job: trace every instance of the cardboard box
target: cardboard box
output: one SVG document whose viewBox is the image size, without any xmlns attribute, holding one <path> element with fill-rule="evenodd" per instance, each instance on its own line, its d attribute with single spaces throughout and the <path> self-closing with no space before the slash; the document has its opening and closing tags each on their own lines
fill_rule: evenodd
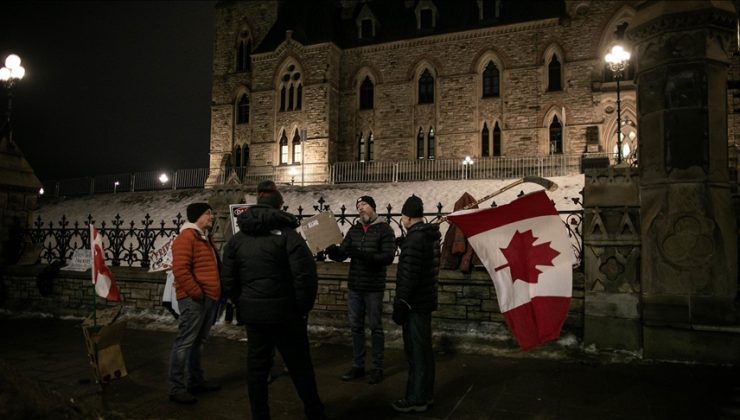
<svg viewBox="0 0 740 420">
<path fill-rule="evenodd" d="M 331 245 L 341 243 L 343 238 L 340 230 L 333 213 L 330 211 L 325 211 L 317 214 L 309 218 L 302 220 L 300 227 L 298 228 L 306 240 L 310 250 L 315 255 L 319 252 L 324 250 Z"/>
<path fill-rule="evenodd" d="M 126 369 L 120 345 L 126 325 L 125 321 L 115 321 L 121 310 L 120 306 L 97 311 L 97 319 L 93 322 L 93 314 L 86 318 L 82 325 L 89 359 L 99 383 L 104 384 L 127 375 Z"/>
</svg>

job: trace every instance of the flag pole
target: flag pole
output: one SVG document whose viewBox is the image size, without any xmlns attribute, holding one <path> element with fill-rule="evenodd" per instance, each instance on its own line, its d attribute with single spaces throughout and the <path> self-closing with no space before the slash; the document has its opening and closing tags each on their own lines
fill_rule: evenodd
<svg viewBox="0 0 740 420">
<path fill-rule="evenodd" d="M 463 207 L 461 210 L 468 210 L 508 190 L 524 183 L 534 183 L 543 186 L 546 191 L 555 191 L 558 187 L 557 183 L 542 177 L 534 176 L 527 176 L 513 182 L 490 194 L 478 200 Z M 447 221 L 447 216 L 444 216 L 434 223 L 440 224 Z"/>
</svg>

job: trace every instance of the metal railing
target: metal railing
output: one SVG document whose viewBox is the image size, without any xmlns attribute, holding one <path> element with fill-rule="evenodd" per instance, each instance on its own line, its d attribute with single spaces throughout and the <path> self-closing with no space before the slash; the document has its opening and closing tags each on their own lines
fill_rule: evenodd
<svg viewBox="0 0 740 420">
<path fill-rule="evenodd" d="M 181 169 L 173 171 L 150 171 L 104 175 L 58 180 L 51 180 L 42 182 L 45 193 L 56 197 L 61 196 L 70 196 L 106 193 L 142 191 L 169 190 L 196 188 L 203 188 L 208 175 L 208 168 L 194 168 L 192 169 Z M 160 178 L 163 173 L 167 176 L 167 180 L 163 183 Z"/>
<path fill-rule="evenodd" d="M 50 263 L 56 260 L 64 263 L 71 258 L 75 250 L 89 248 L 89 224 L 94 222 L 102 237 L 105 259 L 114 266 L 144 267 L 148 268 L 150 264 L 149 255 L 153 250 L 157 249 L 178 233 L 180 227 L 185 221 L 180 213 L 169 221 L 162 220 L 157 224 L 147 213 L 139 222 L 122 220 L 118 215 L 111 221 L 96 221 L 91 214 L 82 222 L 77 221 L 71 222 L 63 215 L 59 221 L 43 221 L 39 216 L 31 227 L 24 231 L 25 240 L 34 244 L 41 244 L 40 262 Z M 580 266 L 582 261 L 583 249 L 582 231 L 583 217 L 583 210 L 559 211 L 570 238 L 572 249 Z M 348 214 L 346 206 L 335 210 L 335 218 L 343 234 L 357 221 L 358 215 L 354 213 Z M 390 205 L 384 209 L 380 209 L 379 215 L 386 218 L 398 237 L 402 235 L 400 218 L 402 214 L 394 212 Z M 299 220 L 315 215 L 317 212 L 330 210 L 323 197 L 318 200 L 311 213 L 304 213 L 305 209 L 299 206 L 294 213 Z M 434 212 L 424 214 L 425 221 L 437 222 L 449 212 L 442 212 L 443 205 L 438 203 Z M 324 256 L 320 253 L 317 257 L 321 261 Z"/>
</svg>

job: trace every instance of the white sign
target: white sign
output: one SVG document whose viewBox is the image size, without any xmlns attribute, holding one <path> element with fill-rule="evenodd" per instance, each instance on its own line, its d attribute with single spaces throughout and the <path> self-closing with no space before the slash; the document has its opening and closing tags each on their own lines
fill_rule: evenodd
<svg viewBox="0 0 740 420">
<path fill-rule="evenodd" d="M 172 265 L 172 252 L 171 248 L 176 236 L 175 236 L 170 239 L 162 246 L 150 252 L 149 257 L 150 265 L 149 272 L 154 272 L 159 271 L 170 270 Z"/>
<path fill-rule="evenodd" d="M 232 233 L 235 234 L 239 231 L 238 222 L 238 217 L 245 211 L 250 207 L 255 204 L 230 204 L 229 206 L 230 212 L 230 216 L 232 224 Z"/>
<path fill-rule="evenodd" d="M 73 254 L 71 258 L 67 261 L 67 265 L 61 268 L 61 270 L 70 271 L 74 271 L 83 272 L 89 270 L 91 267 L 91 253 L 90 249 L 76 249 Z"/>
</svg>

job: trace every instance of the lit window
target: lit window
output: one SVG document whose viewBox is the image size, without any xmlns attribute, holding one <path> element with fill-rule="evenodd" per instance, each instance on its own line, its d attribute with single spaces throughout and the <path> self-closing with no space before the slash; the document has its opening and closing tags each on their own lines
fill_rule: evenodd
<svg viewBox="0 0 740 420">
<path fill-rule="evenodd" d="M 300 163 L 302 160 L 302 148 L 301 139 L 298 130 L 296 130 L 292 141 L 293 151 L 293 163 Z"/>
<path fill-rule="evenodd" d="M 288 140 L 284 130 L 280 139 L 280 164 L 287 164 L 289 156 L 288 151 Z"/>
</svg>

